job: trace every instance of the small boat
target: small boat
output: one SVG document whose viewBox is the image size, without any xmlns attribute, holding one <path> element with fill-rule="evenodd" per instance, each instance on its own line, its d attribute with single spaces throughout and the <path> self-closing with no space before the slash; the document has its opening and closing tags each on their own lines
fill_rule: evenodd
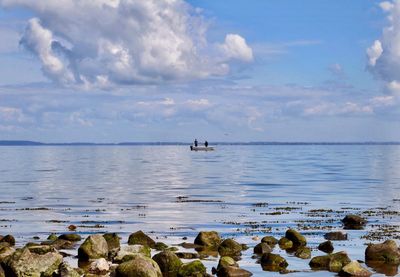
<svg viewBox="0 0 400 277">
<path fill-rule="evenodd" d="M 215 150 L 214 147 L 197 146 L 195 146 L 191 145 L 190 147 L 191 151 L 213 151 Z"/>
</svg>

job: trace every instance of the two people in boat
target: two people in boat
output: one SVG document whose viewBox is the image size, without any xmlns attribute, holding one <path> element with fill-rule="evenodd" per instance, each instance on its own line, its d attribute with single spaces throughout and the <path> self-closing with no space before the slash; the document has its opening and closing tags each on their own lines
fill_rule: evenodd
<svg viewBox="0 0 400 277">
<path fill-rule="evenodd" d="M 196 138 L 194 141 L 194 146 L 197 147 L 198 147 L 198 142 Z M 205 147 L 208 147 L 208 141 L 205 141 L 204 144 Z"/>
</svg>

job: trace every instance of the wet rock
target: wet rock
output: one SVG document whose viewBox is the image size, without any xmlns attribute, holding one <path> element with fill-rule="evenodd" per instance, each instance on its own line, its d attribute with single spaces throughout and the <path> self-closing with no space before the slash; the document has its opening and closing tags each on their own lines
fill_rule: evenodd
<svg viewBox="0 0 400 277">
<path fill-rule="evenodd" d="M 317 270 L 327 270 L 333 272 L 340 272 L 340 271 L 343 267 L 351 262 L 351 261 L 346 252 L 342 251 L 343 252 L 338 252 L 336 253 L 323 256 L 319 256 L 315 257 L 311 260 L 309 264 L 312 269 Z"/>
<path fill-rule="evenodd" d="M 342 268 L 343 269 L 339 272 L 339 276 L 350 277 L 368 277 L 372 275 L 372 273 L 368 270 L 364 268 L 356 261 L 353 261 L 351 262 Z"/>
<path fill-rule="evenodd" d="M 50 245 L 54 247 L 54 248 L 58 250 L 63 249 L 73 249 L 74 247 L 74 242 L 68 241 L 67 240 L 57 239 L 58 240 L 47 242 L 43 242 L 40 244 L 45 245 Z"/>
<path fill-rule="evenodd" d="M 221 242 L 221 238 L 217 232 L 213 231 L 208 231 L 210 232 L 200 232 L 195 239 L 194 243 L 197 245 L 199 245 L 205 247 L 218 248 Z"/>
<path fill-rule="evenodd" d="M 138 232 L 133 233 L 129 236 L 128 243 L 130 245 L 138 245 L 136 244 L 147 246 L 151 248 L 154 248 L 156 243 L 155 242 L 154 240 L 141 231 L 136 231 Z"/>
<path fill-rule="evenodd" d="M 106 241 L 102 235 L 98 234 L 94 235 L 89 236 L 79 248 L 78 251 L 78 256 L 79 260 L 84 261 L 91 260 L 89 259 L 94 259 L 107 258 L 108 254 L 108 246 Z"/>
<path fill-rule="evenodd" d="M 71 231 L 75 231 L 77 228 L 77 226 L 73 225 L 69 225 L 67 228 Z"/>
<path fill-rule="evenodd" d="M 267 236 L 263 237 L 261 241 L 263 243 L 267 243 L 272 249 L 277 243 L 278 245 L 278 240 L 272 236 Z"/>
<path fill-rule="evenodd" d="M 157 263 L 151 259 L 147 257 L 140 255 L 135 255 L 133 259 L 123 263 L 119 265 L 116 269 L 116 277 L 131 277 L 135 276 L 146 277 L 161 277 L 163 276 L 159 267 Z"/>
<path fill-rule="evenodd" d="M 3 237 L 0 241 L 1 242 L 5 242 L 9 244 L 10 246 L 14 246 L 15 244 L 15 238 L 11 235 L 7 235 Z"/>
<path fill-rule="evenodd" d="M 51 277 L 56 271 L 57 273 L 59 267 L 62 262 L 63 257 L 58 253 L 54 252 L 50 252 L 46 254 L 42 255 L 35 254 L 30 252 L 27 248 L 23 248 L 16 251 L 10 256 L 2 262 L 3 268 L 7 276 L 19 276 L 23 277 L 27 276 L 32 277 Z"/>
<path fill-rule="evenodd" d="M 176 254 L 170 251 L 166 250 L 165 250 L 153 256 L 153 260 L 158 264 L 161 271 L 164 277 L 176 277 L 180 268 L 182 264 L 182 262 Z"/>
<path fill-rule="evenodd" d="M 184 242 L 178 245 L 186 249 L 193 249 L 197 247 L 198 247 L 200 246 L 193 243 L 190 243 Z"/>
<path fill-rule="evenodd" d="M 185 252 L 178 252 L 176 253 L 175 253 L 179 258 L 184 259 L 199 259 L 200 257 L 201 256 L 197 253 Z"/>
<path fill-rule="evenodd" d="M 394 240 L 388 240 L 383 243 L 374 244 L 370 244 L 367 248 L 365 252 L 365 259 L 368 261 L 378 261 L 383 262 L 389 264 L 400 264 L 400 251 L 397 244 Z"/>
<path fill-rule="evenodd" d="M 296 250 L 295 255 L 297 257 L 303 259 L 310 259 L 311 257 L 311 249 L 308 247 L 300 247 Z"/>
<path fill-rule="evenodd" d="M 335 241 L 341 241 L 346 240 L 348 239 L 348 235 L 342 232 L 338 231 L 334 232 L 330 232 L 325 234 L 324 237 L 325 239 Z"/>
<path fill-rule="evenodd" d="M 218 248 L 218 251 L 221 256 L 224 256 L 237 257 L 241 255 L 242 248 L 241 244 L 238 243 L 232 239 L 225 239 L 220 245 Z"/>
<path fill-rule="evenodd" d="M 249 249 L 248 245 L 246 244 L 241 244 L 242 250 L 243 251 L 245 251 Z"/>
<path fill-rule="evenodd" d="M 103 235 L 103 236 L 107 243 L 108 247 L 109 254 L 109 258 L 113 258 L 117 254 L 120 249 L 120 240 L 119 236 L 115 233 L 107 233 Z"/>
<path fill-rule="evenodd" d="M 290 229 L 286 231 L 285 236 L 288 239 L 293 242 L 293 246 L 304 246 L 307 244 L 306 239 L 306 238 L 297 231 L 293 229 Z"/>
<path fill-rule="evenodd" d="M 271 247 L 266 243 L 262 243 L 264 242 L 257 244 L 254 248 L 254 254 L 262 255 L 263 254 L 267 253 L 271 253 L 272 251 Z"/>
<path fill-rule="evenodd" d="M 184 264 L 179 268 L 178 275 L 180 277 L 198 277 L 207 276 L 206 269 L 206 268 L 201 261 L 197 260 L 192 262 Z"/>
<path fill-rule="evenodd" d="M 50 234 L 47 238 L 47 240 L 52 241 L 54 241 L 58 239 L 58 236 L 55 234 Z"/>
<path fill-rule="evenodd" d="M 345 229 L 350 229 L 359 230 L 364 228 L 367 222 L 365 219 L 357 215 L 351 214 L 347 215 L 346 215 L 344 219 L 342 219 L 343 224 Z"/>
<path fill-rule="evenodd" d="M 80 235 L 78 234 L 72 233 L 70 234 L 63 234 L 58 237 L 60 239 L 74 242 L 79 241 L 82 239 Z"/>
<path fill-rule="evenodd" d="M 174 252 L 175 252 L 179 250 L 179 248 L 175 247 L 170 247 L 165 250 L 168 250 Z"/>
<path fill-rule="evenodd" d="M 220 258 L 217 268 L 217 271 L 221 269 L 223 267 L 231 266 L 235 267 L 239 267 L 239 266 L 234 259 L 228 256 L 225 256 Z"/>
<path fill-rule="evenodd" d="M 155 246 L 154 248 L 158 251 L 162 251 L 168 249 L 168 245 L 164 244 L 166 243 L 160 242 L 156 242 Z"/>
<path fill-rule="evenodd" d="M 217 271 L 217 276 L 220 277 L 249 277 L 253 275 L 252 273 L 248 271 L 237 267 L 231 266 L 225 266 L 227 267 L 222 267 L 221 269 Z"/>
<path fill-rule="evenodd" d="M 293 242 L 285 237 L 284 237 L 279 240 L 279 247 L 283 250 L 285 250 L 293 248 Z"/>
<path fill-rule="evenodd" d="M 106 259 L 102 258 L 100 259 L 94 260 L 90 265 L 89 272 L 93 274 L 102 275 L 106 274 L 110 269 L 109 263 L 108 263 Z"/>
<path fill-rule="evenodd" d="M 0 266 L 0 277 L 6 277 L 5 274 L 5 273 L 1 265 Z"/>
<path fill-rule="evenodd" d="M 41 255 L 51 252 L 55 252 L 56 250 L 53 246 L 49 245 L 35 245 L 27 247 L 31 253 L 35 253 Z"/>
<path fill-rule="evenodd" d="M 398 276 L 399 272 L 398 273 L 399 265 L 393 264 L 389 264 L 384 262 L 376 261 L 366 261 L 366 265 L 367 265 L 370 267 L 377 273 L 383 274 L 387 276 Z"/>
<path fill-rule="evenodd" d="M 0 251 L 0 262 L 7 258 L 8 256 L 12 255 L 15 251 L 15 249 L 8 246 L 1 248 Z"/>
<path fill-rule="evenodd" d="M 319 244 L 318 248 L 319 250 L 324 252 L 327 253 L 331 253 L 335 250 L 334 249 L 332 242 L 328 240 L 329 241 L 322 242 L 324 243 Z"/>
<path fill-rule="evenodd" d="M 128 246 L 123 246 L 118 252 L 114 260 L 115 263 L 120 263 L 125 262 L 131 259 L 135 256 L 140 255 L 150 258 L 151 256 L 151 250 L 148 246 L 138 245 L 130 245 Z"/>
<path fill-rule="evenodd" d="M 287 261 L 282 257 L 281 256 L 276 254 L 268 253 L 269 254 L 264 254 L 261 259 L 261 265 L 263 269 L 263 270 L 268 271 L 278 272 L 286 269 L 288 265 Z"/>
<path fill-rule="evenodd" d="M 68 264 L 65 262 L 64 262 L 60 265 L 59 269 L 60 277 L 81 277 L 82 275 L 77 270 L 73 268 Z"/>
</svg>

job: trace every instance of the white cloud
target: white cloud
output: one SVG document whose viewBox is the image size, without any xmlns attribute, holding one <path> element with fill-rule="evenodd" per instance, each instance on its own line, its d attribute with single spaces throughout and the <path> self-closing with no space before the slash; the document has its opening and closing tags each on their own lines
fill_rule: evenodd
<svg viewBox="0 0 400 277">
<path fill-rule="evenodd" d="M 93 1 L 63 0 L 0 0 L 0 4 L 7 7 L 22 7 L 31 11 L 36 17 L 29 22 L 21 42 L 30 50 L 39 57 L 46 75 L 56 81 L 65 85 L 77 85 L 85 87 L 97 86 L 102 87 L 117 84 L 157 83 L 175 80 L 196 79 L 228 74 L 230 69 L 229 62 L 236 60 L 243 62 L 251 62 L 253 58 L 252 50 L 241 36 L 234 34 L 227 35 L 223 44 L 206 41 L 206 35 L 208 24 L 199 10 L 192 7 L 183 0 L 102 0 Z"/>
<path fill-rule="evenodd" d="M 339 103 L 338 105 L 337 103 L 325 102 L 326 103 L 321 103 L 311 107 L 306 108 L 303 114 L 306 116 L 312 116 L 321 115 L 326 116 L 349 115 L 360 115 L 371 114 L 374 112 L 373 108 L 369 105 L 365 105 L 357 103 L 351 102 Z"/>
<path fill-rule="evenodd" d="M 31 119 L 26 115 L 24 113 L 21 109 L 12 107 L 0 107 L 0 122 L 22 123 L 26 123 L 31 122 Z"/>
</svg>

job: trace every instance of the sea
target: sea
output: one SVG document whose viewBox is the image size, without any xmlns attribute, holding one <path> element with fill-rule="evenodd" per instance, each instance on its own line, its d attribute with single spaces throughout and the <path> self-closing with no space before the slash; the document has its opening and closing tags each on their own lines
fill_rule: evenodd
<svg viewBox="0 0 400 277">
<path fill-rule="evenodd" d="M 84 237 L 95 233 L 116 232 L 122 237 L 121 243 L 126 244 L 129 234 L 142 230 L 156 240 L 178 247 L 183 242 L 192 242 L 200 231 L 217 231 L 224 238 L 233 238 L 237 241 L 248 245 L 250 249 L 243 251 L 239 266 L 258 276 L 280 276 L 279 273 L 263 271 L 252 249 L 264 236 L 270 235 L 280 239 L 289 227 L 298 230 L 307 238 L 313 256 L 325 255 L 316 248 L 324 240 L 324 234 L 331 231 L 342 231 L 348 234 L 348 241 L 333 241 L 335 251 L 346 251 L 351 259 L 363 261 L 366 245 L 394 238 L 399 244 L 400 232 L 400 145 L 359 144 L 355 145 L 319 144 L 287 144 L 283 145 L 217 145 L 215 151 L 205 152 L 191 152 L 188 145 L 109 145 L 71 146 L 67 145 L 45 146 L 0 146 L 0 235 L 13 234 L 19 247 L 29 242 L 44 242 L 50 233 L 62 234 L 71 232 L 67 227 L 75 224 L 77 233 Z M 295 271 L 289 276 L 336 276 L 335 272 L 311 271 L 308 260 L 302 260 L 276 246 L 273 252 L 284 257 L 289 263 L 288 269 Z M 344 230 L 341 220 L 346 214 L 360 214 L 369 220 L 364 230 Z M 398 272 L 396 267 L 374 269 L 363 265 L 380 276 L 395 276 Z M 210 274 L 212 267 L 217 267 L 218 257 L 211 256 L 203 260 Z M 181 248 L 181 251 L 192 252 L 196 250 Z M 75 259 L 71 257 L 69 262 L 76 263 Z"/>
</svg>

